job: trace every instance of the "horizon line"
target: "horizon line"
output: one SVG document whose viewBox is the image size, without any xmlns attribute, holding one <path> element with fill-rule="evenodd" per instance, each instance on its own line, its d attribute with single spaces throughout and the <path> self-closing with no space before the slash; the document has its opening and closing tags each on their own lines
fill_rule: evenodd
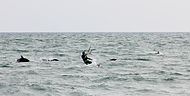
<svg viewBox="0 0 190 96">
<path fill-rule="evenodd" d="M 0 33 L 118 33 L 116 32 L 123 33 L 180 33 L 178 32 L 188 33 L 188 31 L 112 31 L 114 32 L 108 31 L 101 31 L 103 32 L 99 31 L 0 31 Z"/>
</svg>

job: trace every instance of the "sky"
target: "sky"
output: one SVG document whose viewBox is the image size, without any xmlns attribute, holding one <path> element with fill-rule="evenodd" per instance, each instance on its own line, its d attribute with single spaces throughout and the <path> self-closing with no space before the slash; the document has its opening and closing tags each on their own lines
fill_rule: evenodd
<svg viewBox="0 0 190 96">
<path fill-rule="evenodd" d="M 0 0 L 0 32 L 190 32 L 190 0 Z"/>
</svg>

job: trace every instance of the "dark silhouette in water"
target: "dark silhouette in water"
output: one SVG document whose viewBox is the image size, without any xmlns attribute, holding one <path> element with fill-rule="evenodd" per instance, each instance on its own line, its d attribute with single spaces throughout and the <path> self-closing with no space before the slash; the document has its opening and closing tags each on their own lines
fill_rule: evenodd
<svg viewBox="0 0 190 96">
<path fill-rule="evenodd" d="M 84 52 L 86 51 L 85 49 L 82 53 L 81 57 L 86 65 L 91 64 L 92 63 L 91 59 L 92 60 L 91 58 L 87 57 L 87 54 Z"/>
<path fill-rule="evenodd" d="M 145 61 L 151 61 L 151 59 L 139 58 L 138 59 L 134 59 L 134 60 Z"/>
<path fill-rule="evenodd" d="M 160 52 L 158 51 L 154 54 L 160 54 Z M 154 51 L 156 51 L 155 48 Z"/>
<path fill-rule="evenodd" d="M 160 54 L 159 50 L 156 54 Z"/>
<path fill-rule="evenodd" d="M 110 61 L 116 61 L 118 59 L 112 58 L 114 59 L 110 59 Z"/>
<path fill-rule="evenodd" d="M 50 61 L 60 61 L 57 59 L 53 59 L 51 60 L 47 60 Z"/>
<path fill-rule="evenodd" d="M 26 58 L 24 58 L 21 54 L 21 58 L 16 60 L 18 61 L 16 62 L 28 62 L 30 61 Z"/>
<path fill-rule="evenodd" d="M 57 59 L 41 59 L 44 61 L 60 61 Z"/>
</svg>

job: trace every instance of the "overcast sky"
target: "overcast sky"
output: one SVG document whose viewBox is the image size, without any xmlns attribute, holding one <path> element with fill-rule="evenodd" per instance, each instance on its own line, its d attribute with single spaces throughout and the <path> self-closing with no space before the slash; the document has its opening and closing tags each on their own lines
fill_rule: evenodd
<svg viewBox="0 0 190 96">
<path fill-rule="evenodd" d="M 12 32 L 16 31 L 19 32 L 82 32 L 142 32 L 190 32 L 190 0 L 0 0 L 0 32 L 7 32 L 5 31 Z"/>
</svg>

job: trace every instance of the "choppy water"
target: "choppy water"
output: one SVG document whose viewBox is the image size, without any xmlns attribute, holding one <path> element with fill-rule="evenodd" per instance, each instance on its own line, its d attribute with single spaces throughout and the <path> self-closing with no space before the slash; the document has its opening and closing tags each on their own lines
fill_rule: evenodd
<svg viewBox="0 0 190 96">
<path fill-rule="evenodd" d="M 190 96 L 190 33 L 0 33 L 0 96 Z M 90 44 L 93 49 L 96 49 L 91 53 L 96 56 L 96 63 L 101 64 L 101 68 L 95 65 L 85 65 L 80 57 L 82 51 L 88 48 Z M 22 55 L 30 60 L 32 62 L 20 63 L 15 61 Z M 56 58 L 60 60 L 57 62 L 44 61 L 41 59 L 50 59 L 52 58 Z M 117 61 L 107 61 L 112 58 L 117 58 Z M 160 54 L 154 54 L 159 50 Z"/>
</svg>

